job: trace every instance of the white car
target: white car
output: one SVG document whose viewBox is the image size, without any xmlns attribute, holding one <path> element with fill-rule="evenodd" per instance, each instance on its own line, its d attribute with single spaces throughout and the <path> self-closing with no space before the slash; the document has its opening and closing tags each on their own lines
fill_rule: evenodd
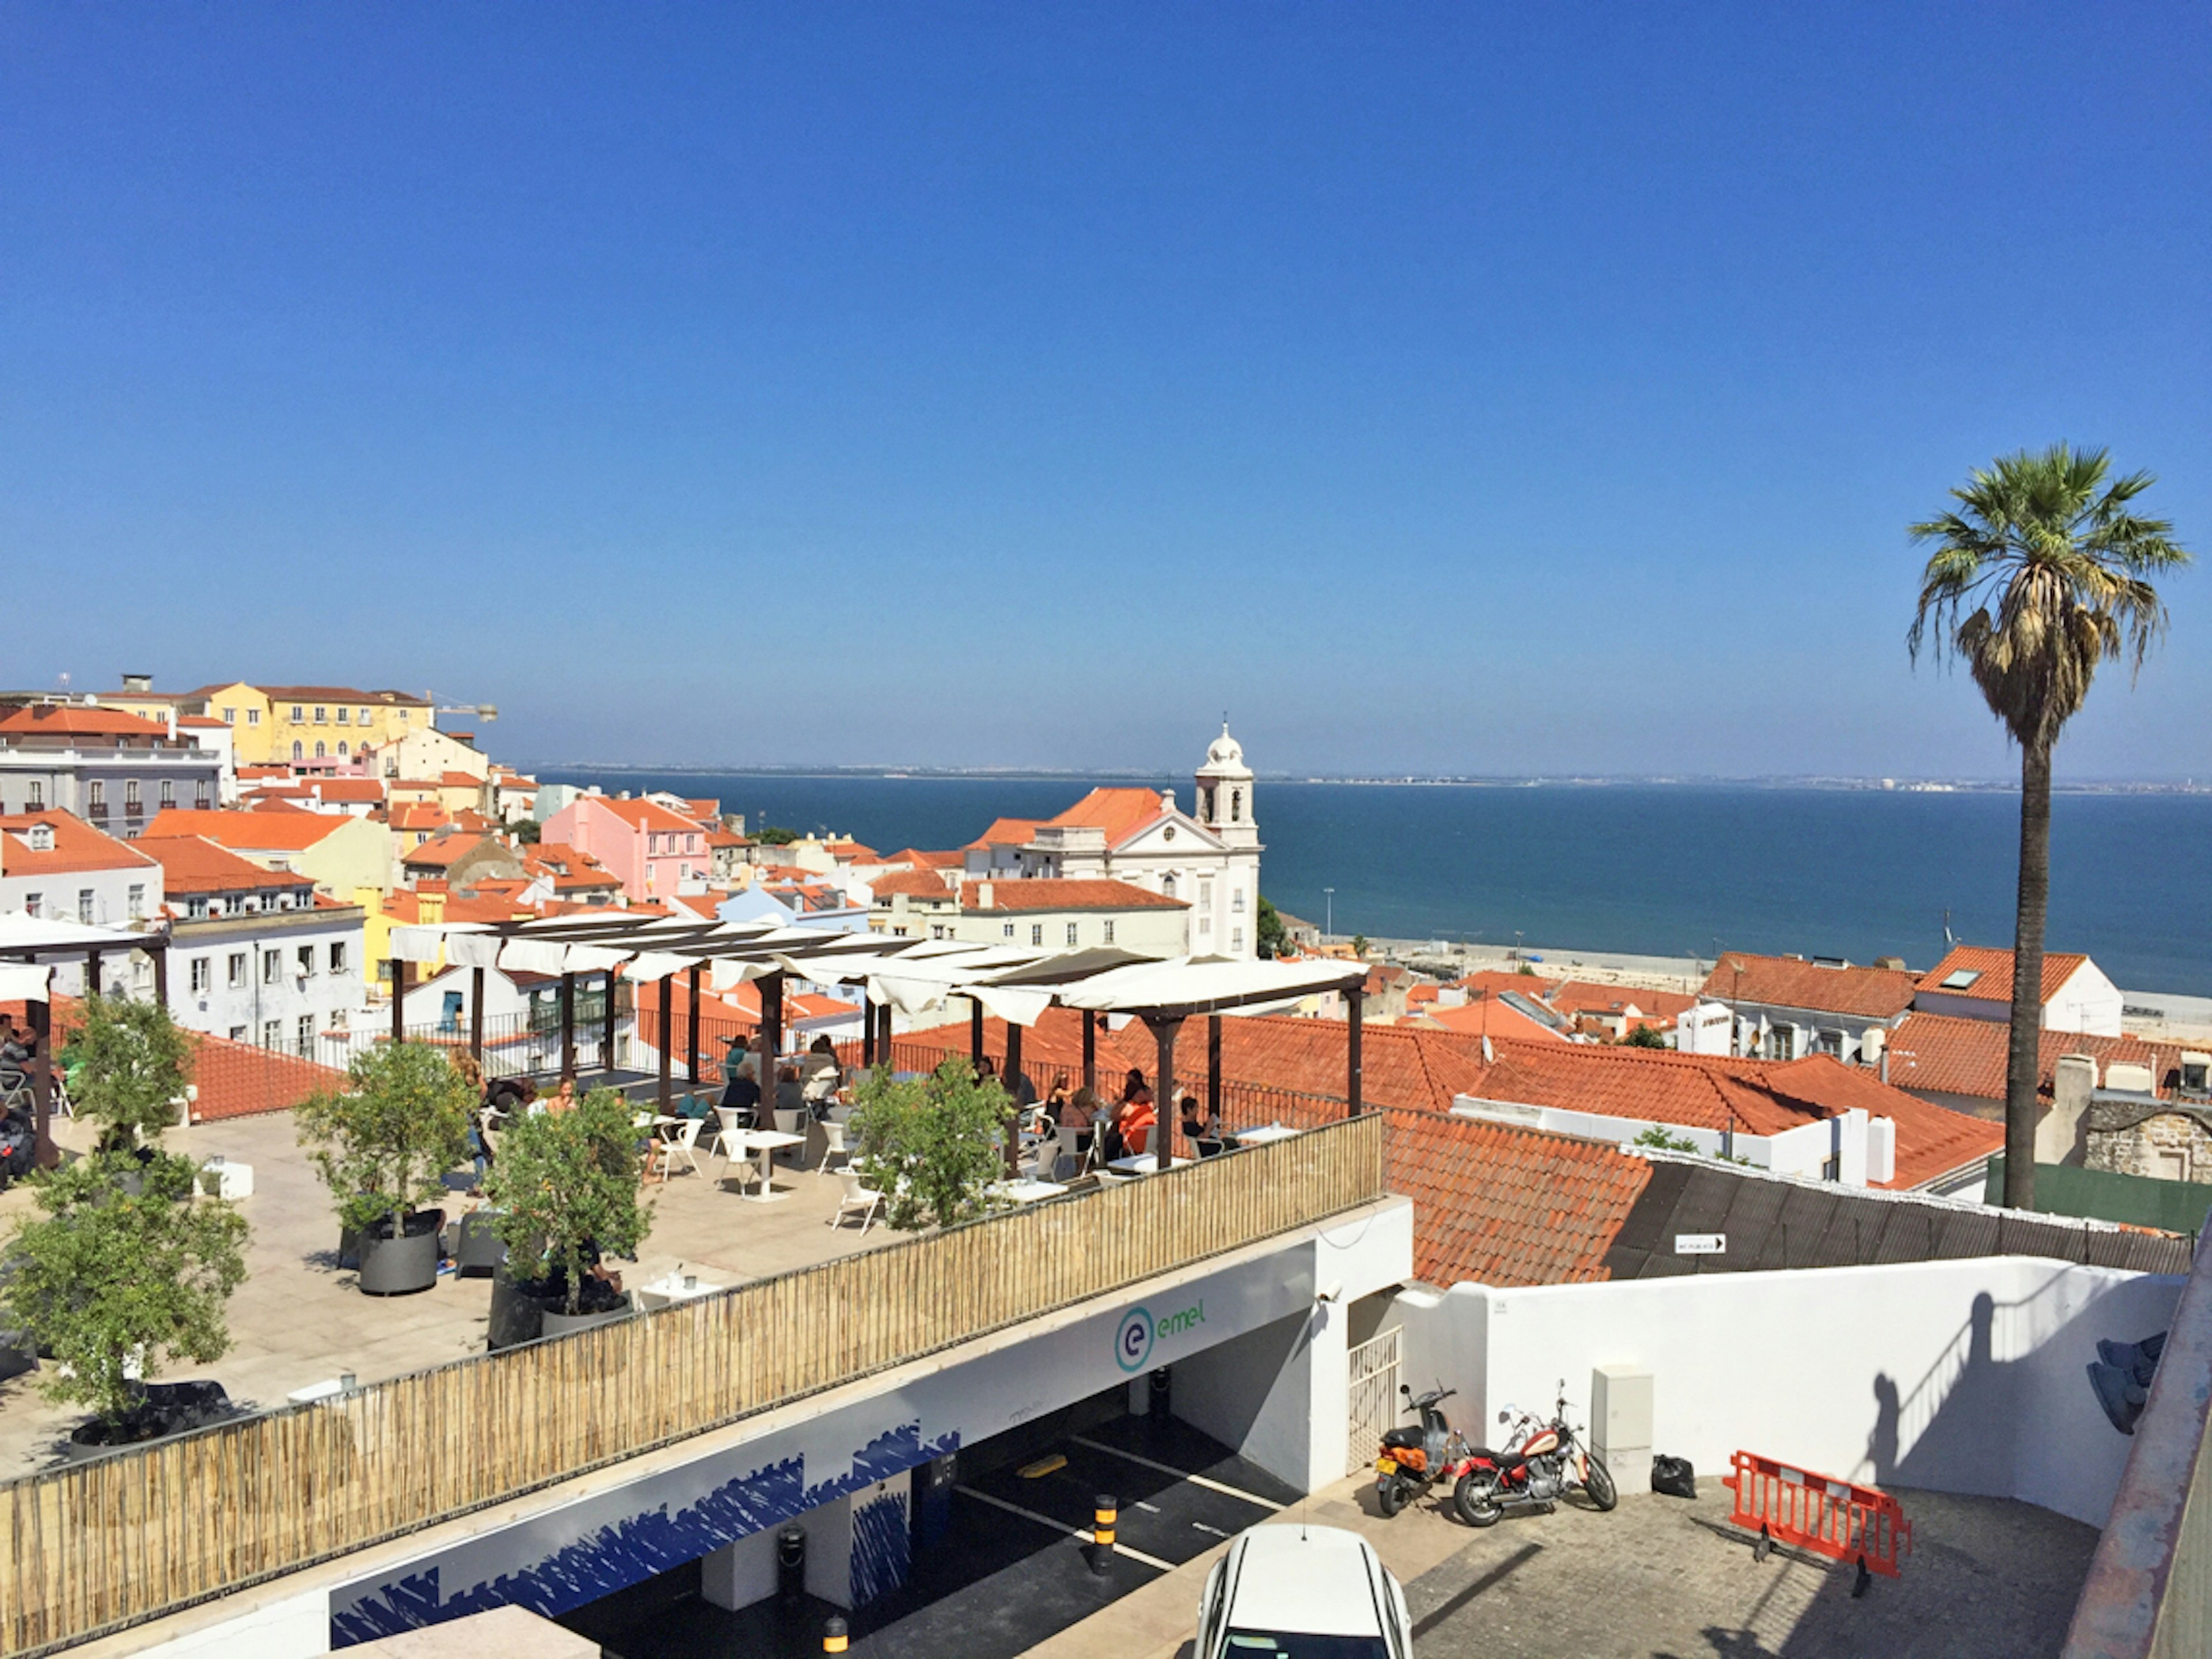
<svg viewBox="0 0 2212 1659">
<path fill-rule="evenodd" d="M 1201 1598 L 1194 1659 L 1412 1659 L 1411 1625 L 1401 1589 L 1364 1538 L 1340 1528 L 1286 1522 L 1256 1526 L 1238 1535 L 1209 1575 Z"/>
</svg>

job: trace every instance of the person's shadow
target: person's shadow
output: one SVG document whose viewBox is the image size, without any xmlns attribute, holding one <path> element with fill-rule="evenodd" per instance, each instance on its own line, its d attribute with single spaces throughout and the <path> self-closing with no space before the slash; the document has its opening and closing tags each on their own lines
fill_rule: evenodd
<svg viewBox="0 0 2212 1659">
<path fill-rule="evenodd" d="M 1897 1382 L 1886 1373 L 1877 1373 L 1873 1385 L 1877 1404 L 1877 1419 L 1870 1436 L 1867 1457 L 1874 1471 L 1874 1485 L 1886 1488 L 1893 1480 L 1898 1455 L 1900 1423 L 1900 1399 Z"/>
</svg>

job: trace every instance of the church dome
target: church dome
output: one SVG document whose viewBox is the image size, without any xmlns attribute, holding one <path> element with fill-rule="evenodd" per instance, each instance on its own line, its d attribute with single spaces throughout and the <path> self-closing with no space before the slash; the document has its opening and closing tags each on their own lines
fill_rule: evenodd
<svg viewBox="0 0 2212 1659">
<path fill-rule="evenodd" d="M 1246 770 L 1243 751 L 1240 743 L 1231 735 L 1225 720 L 1221 733 L 1209 746 L 1206 756 L 1206 770 L 1223 772 Z"/>
</svg>

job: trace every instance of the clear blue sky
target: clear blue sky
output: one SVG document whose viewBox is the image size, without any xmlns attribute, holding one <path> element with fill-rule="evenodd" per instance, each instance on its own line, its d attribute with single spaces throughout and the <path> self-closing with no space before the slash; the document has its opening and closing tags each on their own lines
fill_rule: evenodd
<svg viewBox="0 0 2212 1659">
<path fill-rule="evenodd" d="M 1902 647 L 1917 562 L 1901 530 L 1992 454 L 2065 436 L 2162 475 L 2151 502 L 2212 555 L 2212 11 L 2200 6 L 1142 6 L 7 8 L 0 16 L 0 523 L 9 595 L 0 683 L 332 679 L 499 701 L 495 751 L 519 759 L 1188 766 L 1224 706 L 1263 769 L 2002 774 L 2014 764 L 1967 682 L 1909 671 Z M 2062 776 L 2212 776 L 2212 570 L 2173 583 L 2173 638 L 2135 692 L 2112 676 L 2061 749 Z"/>
</svg>

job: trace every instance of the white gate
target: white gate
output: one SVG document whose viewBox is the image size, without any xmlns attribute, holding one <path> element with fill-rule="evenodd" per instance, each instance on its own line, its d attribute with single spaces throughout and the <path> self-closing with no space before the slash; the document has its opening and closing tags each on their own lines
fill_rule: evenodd
<svg viewBox="0 0 2212 1659">
<path fill-rule="evenodd" d="M 1349 1350 L 1349 1428 L 1346 1474 L 1370 1468 L 1377 1456 L 1383 1433 L 1398 1424 L 1401 1415 L 1398 1397 L 1401 1352 L 1401 1329 L 1393 1328 Z"/>
</svg>

